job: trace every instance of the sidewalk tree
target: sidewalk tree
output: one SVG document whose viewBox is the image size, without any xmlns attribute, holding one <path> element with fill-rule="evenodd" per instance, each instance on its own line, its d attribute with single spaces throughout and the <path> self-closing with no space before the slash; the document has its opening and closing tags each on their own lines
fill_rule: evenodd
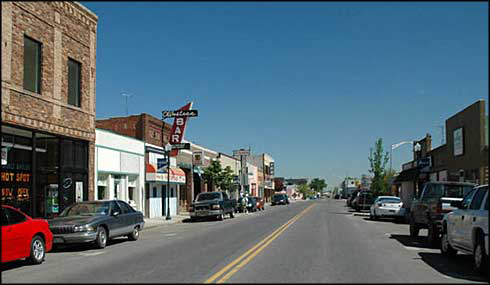
<svg viewBox="0 0 490 285">
<path fill-rule="evenodd" d="M 297 188 L 299 193 L 301 193 L 303 197 L 303 200 L 307 198 L 308 196 L 312 195 L 312 191 L 313 192 L 310 188 L 308 184 L 299 184 Z"/>
<path fill-rule="evenodd" d="M 230 166 L 226 166 L 219 174 L 218 176 L 217 183 L 218 187 L 222 190 L 231 190 L 231 188 L 233 184 L 233 180 L 234 174 L 233 176 L 233 171 Z"/>
<path fill-rule="evenodd" d="M 370 168 L 369 172 L 373 173 L 374 177 L 372 179 L 371 189 L 375 195 L 379 195 L 380 193 L 384 193 L 386 190 L 385 176 L 386 174 L 385 168 L 389 158 L 389 152 L 384 152 L 383 148 L 382 139 L 378 138 L 375 143 L 375 147 L 370 149 L 370 154 L 368 158 L 370 163 Z"/>
<path fill-rule="evenodd" d="M 322 192 L 323 189 L 327 187 L 327 184 L 326 184 L 324 179 L 315 178 L 310 182 L 309 186 L 312 190 L 313 188 L 316 193 L 321 192 Z"/>
<path fill-rule="evenodd" d="M 204 170 L 203 177 L 205 181 L 211 185 L 211 191 L 213 191 L 216 186 L 216 182 L 220 181 L 220 176 L 222 171 L 222 167 L 220 161 L 218 160 L 211 160 L 210 165 L 206 168 Z"/>
</svg>

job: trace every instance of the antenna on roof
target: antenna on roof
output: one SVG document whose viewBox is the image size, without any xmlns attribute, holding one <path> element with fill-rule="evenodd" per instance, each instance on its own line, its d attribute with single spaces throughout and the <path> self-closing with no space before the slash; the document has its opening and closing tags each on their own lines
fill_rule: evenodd
<svg viewBox="0 0 490 285">
<path fill-rule="evenodd" d="M 127 97 L 126 98 L 125 102 L 126 104 L 126 116 L 128 116 L 128 97 L 134 96 L 132 94 L 128 94 L 128 93 L 121 92 L 121 96 Z"/>
</svg>

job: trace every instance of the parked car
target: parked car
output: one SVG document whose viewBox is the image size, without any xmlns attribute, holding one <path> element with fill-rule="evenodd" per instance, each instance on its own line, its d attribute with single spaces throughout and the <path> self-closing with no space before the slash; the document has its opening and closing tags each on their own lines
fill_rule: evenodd
<svg viewBox="0 0 490 285">
<path fill-rule="evenodd" d="M 234 214 L 235 210 L 233 201 L 228 196 L 226 192 L 202 192 L 197 195 L 195 201 L 191 204 L 189 208 L 190 216 L 191 220 L 194 221 L 199 218 L 205 218 L 214 217 L 218 220 L 223 220 L 225 215 L 229 214 L 230 218 L 234 218 Z"/>
<path fill-rule="evenodd" d="M 366 209 L 370 209 L 370 207 L 374 202 L 375 198 L 372 192 L 368 191 L 360 191 L 351 203 L 352 207 L 357 211 L 366 210 Z"/>
<path fill-rule="evenodd" d="M 50 228 L 53 233 L 53 244 L 94 243 L 97 248 L 105 248 L 107 240 L 121 236 L 127 236 L 129 240 L 137 240 L 139 237 L 139 233 L 143 228 L 145 223 L 142 213 L 135 210 L 125 202 L 120 200 L 102 200 L 98 201 L 87 201 L 74 203 L 66 208 L 58 217 L 48 220 Z"/>
<path fill-rule="evenodd" d="M 289 200 L 287 194 L 274 194 L 272 198 L 271 206 L 278 205 L 285 205 L 289 204 Z"/>
<path fill-rule="evenodd" d="M 386 217 L 398 219 L 400 220 L 404 218 L 405 214 L 405 208 L 402 207 L 403 205 L 400 198 L 395 196 L 378 196 L 370 207 L 370 219 L 376 220 L 379 218 L 384 218 Z"/>
<path fill-rule="evenodd" d="M 253 198 L 255 198 L 258 211 L 259 210 L 265 210 L 265 200 L 261 197 L 253 196 Z"/>
<path fill-rule="evenodd" d="M 346 204 L 348 207 L 352 207 L 353 208 L 352 202 L 357 196 L 360 191 L 361 190 L 355 190 L 349 195 L 351 196 L 348 196 L 346 200 Z"/>
<path fill-rule="evenodd" d="M 340 197 L 340 195 L 339 194 L 335 194 L 334 199 L 339 199 Z"/>
<path fill-rule="evenodd" d="M 247 206 L 247 211 L 250 212 L 256 212 L 258 210 L 257 205 L 257 201 L 255 197 L 251 196 L 248 197 Z"/>
<path fill-rule="evenodd" d="M 1 259 L 2 263 L 8 262 L 20 259 L 27 258 L 27 261 L 32 264 L 39 264 L 44 261 L 46 252 L 49 252 L 52 248 L 53 235 L 49 228 L 48 222 L 43 219 L 34 219 L 19 210 L 7 205 L 2 205 L 2 252 Z"/>
<path fill-rule="evenodd" d="M 440 234 L 442 230 L 442 219 L 444 214 L 456 209 L 450 205 L 451 202 L 456 201 L 462 201 L 463 197 L 472 190 L 475 184 L 463 182 L 453 182 L 445 181 L 443 182 L 428 182 L 424 184 L 423 190 L 419 198 L 413 201 L 410 209 L 409 220 L 410 223 L 409 230 L 411 237 L 417 237 L 421 228 L 427 228 L 428 230 L 427 242 L 433 246 L 437 246 L 440 241 Z"/>
<path fill-rule="evenodd" d="M 489 196 L 488 185 L 484 185 L 475 188 L 470 192 L 466 194 L 462 201 L 452 201 L 451 205 L 457 207 L 457 209 L 445 215 L 442 221 L 442 230 L 441 253 L 447 256 L 454 256 L 459 251 L 473 255 L 473 267 L 476 271 L 481 273 L 488 272 L 489 241 L 488 232 L 488 204 Z"/>
</svg>

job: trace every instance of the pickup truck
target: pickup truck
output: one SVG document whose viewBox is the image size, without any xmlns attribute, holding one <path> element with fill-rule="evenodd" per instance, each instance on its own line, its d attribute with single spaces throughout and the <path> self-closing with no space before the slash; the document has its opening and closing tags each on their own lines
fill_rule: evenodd
<svg viewBox="0 0 490 285">
<path fill-rule="evenodd" d="M 439 245 L 440 241 L 440 236 L 442 232 L 442 221 L 444 214 L 445 214 L 454 210 L 457 208 L 451 206 L 451 202 L 458 201 L 462 201 L 464 195 L 471 191 L 476 184 L 471 183 L 442 181 L 444 182 L 429 182 L 425 183 L 419 199 L 414 199 L 410 208 L 409 221 L 410 225 L 409 230 L 411 237 L 417 237 L 420 229 L 424 228 L 428 229 L 427 241 L 430 245 L 435 246 Z"/>
<path fill-rule="evenodd" d="M 190 205 L 189 209 L 191 221 L 194 221 L 199 218 L 203 218 L 214 217 L 219 220 L 223 220 L 225 215 L 229 213 L 230 218 L 234 218 L 234 211 L 235 213 L 234 203 L 233 199 L 229 199 L 227 193 L 223 192 L 203 192 L 198 194 L 194 202 Z"/>
</svg>

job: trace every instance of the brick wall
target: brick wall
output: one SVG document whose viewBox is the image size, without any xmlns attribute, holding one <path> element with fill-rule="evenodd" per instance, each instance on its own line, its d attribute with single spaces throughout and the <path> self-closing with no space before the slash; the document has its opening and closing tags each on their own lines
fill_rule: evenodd
<svg viewBox="0 0 490 285">
<path fill-rule="evenodd" d="M 51 133 L 89 141 L 89 199 L 93 199 L 93 193 L 95 125 L 95 93 L 97 16 L 77 2 L 50 2 L 37 1 L 33 2 L 1 2 L 2 22 L 2 113 L 1 117 L 3 122 Z M 41 93 L 37 94 L 23 89 L 24 35 L 42 43 L 41 86 Z M 69 106 L 67 97 L 68 63 L 68 56 L 81 63 L 81 107 Z"/>
</svg>

